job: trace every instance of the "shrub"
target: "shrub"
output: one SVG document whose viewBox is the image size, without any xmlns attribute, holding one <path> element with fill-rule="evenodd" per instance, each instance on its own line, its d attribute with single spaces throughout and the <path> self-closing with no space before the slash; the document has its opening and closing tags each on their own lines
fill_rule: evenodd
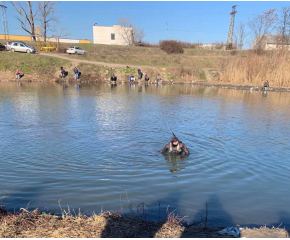
<svg viewBox="0 0 290 240">
<path fill-rule="evenodd" d="M 235 50 L 231 50 L 230 54 L 233 55 L 237 55 L 237 51 Z"/>
<path fill-rule="evenodd" d="M 219 49 L 219 50 L 223 49 L 223 47 L 227 44 L 224 44 L 221 40 L 220 42 L 218 41 L 215 42 L 211 44 L 213 45 L 215 49 Z"/>
<path fill-rule="evenodd" d="M 159 42 L 160 49 L 164 50 L 165 52 L 169 54 L 173 54 L 174 52 L 174 54 L 183 53 L 184 51 L 181 43 L 173 40 L 164 40 Z"/>
<path fill-rule="evenodd" d="M 152 44 L 148 42 L 144 42 L 142 41 L 137 43 L 136 42 L 136 46 L 147 47 L 159 47 L 158 44 Z"/>
</svg>

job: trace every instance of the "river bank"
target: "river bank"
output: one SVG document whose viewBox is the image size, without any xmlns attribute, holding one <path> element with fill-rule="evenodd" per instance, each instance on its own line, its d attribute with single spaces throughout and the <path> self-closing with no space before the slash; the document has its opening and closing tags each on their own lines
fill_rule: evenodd
<svg viewBox="0 0 290 240">
<path fill-rule="evenodd" d="M 248 85 L 242 85 L 223 83 L 211 81 L 212 82 L 196 81 L 187 82 L 185 81 L 174 82 L 172 81 L 165 80 L 161 83 L 157 83 L 164 85 L 183 85 L 185 84 L 190 85 L 210 87 L 216 87 L 226 89 L 246 90 L 253 91 L 281 92 L 290 92 L 290 88 L 285 88 L 273 87 L 265 88 L 260 86 Z M 11 79 L 11 73 L 0 72 L 0 82 L 44 82 L 70 83 L 81 83 L 79 84 L 86 83 L 115 83 L 110 81 L 109 79 L 105 80 L 96 80 L 84 79 L 77 81 L 72 78 L 63 79 L 59 78 L 53 78 L 40 76 L 36 73 L 32 74 L 26 74 L 25 78 L 19 79 Z M 131 84 L 158 84 L 154 81 L 150 81 L 147 83 L 143 80 L 131 83 L 127 80 L 117 80 L 116 84 L 126 84 L 124 83 Z"/>
<path fill-rule="evenodd" d="M 114 212 L 109 212 L 97 214 L 90 216 L 79 214 L 72 215 L 68 208 L 68 212 L 64 211 L 62 216 L 57 216 L 45 213 L 41 213 L 37 210 L 31 211 L 22 208 L 20 213 L 9 213 L 2 208 L 0 210 L 0 238 L 7 238 L 21 237 L 28 238 L 68 238 L 78 238 L 82 237 L 89 238 L 106 238 L 110 237 L 135 238 L 212 238 L 234 237 L 218 233 L 226 227 L 213 227 L 207 226 L 205 222 L 201 222 L 190 225 L 181 224 L 183 219 L 173 213 L 169 213 L 166 220 L 157 222 L 152 222 L 140 219 L 139 217 L 123 217 L 120 213 Z M 277 238 L 285 238 L 289 236 L 289 232 L 286 229 L 261 227 L 259 228 L 249 228 L 245 227 L 240 229 L 240 237 L 253 238 L 264 238 L 268 237 Z"/>
<path fill-rule="evenodd" d="M 119 82 L 128 82 L 128 75 L 132 74 L 137 78 L 139 68 L 143 73 L 143 79 L 146 73 L 153 83 L 156 76 L 162 77 L 163 83 L 176 84 L 192 83 L 200 85 L 244 89 L 254 88 L 260 90 L 266 80 L 269 80 L 270 86 L 269 91 L 288 91 L 290 88 L 289 71 L 287 63 L 289 59 L 288 52 L 267 52 L 267 54 L 260 56 L 250 51 L 226 51 L 191 49 L 186 49 L 184 54 L 180 55 L 169 55 L 157 48 L 127 47 L 85 45 L 88 54 L 84 56 L 70 55 L 63 53 L 48 53 L 26 54 L 7 52 L 1 52 L 0 65 L 0 81 L 14 80 L 16 68 L 25 75 L 20 81 L 37 81 L 52 82 L 63 81 L 59 79 L 60 71 L 60 66 L 64 67 L 68 74 L 65 81 L 74 82 L 73 68 L 77 67 L 81 73 L 81 81 L 90 82 L 99 82 L 108 81 L 113 73 L 117 77 Z"/>
</svg>

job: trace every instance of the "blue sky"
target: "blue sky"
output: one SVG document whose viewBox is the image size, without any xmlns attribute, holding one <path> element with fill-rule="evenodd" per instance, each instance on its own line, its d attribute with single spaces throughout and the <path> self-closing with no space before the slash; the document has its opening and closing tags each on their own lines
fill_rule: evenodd
<svg viewBox="0 0 290 240">
<path fill-rule="evenodd" d="M 144 41 L 156 43 L 160 40 L 169 39 L 193 42 L 211 43 L 217 41 L 222 41 L 226 43 L 230 20 L 230 13 L 233 5 L 237 5 L 236 26 L 242 21 L 246 23 L 253 14 L 259 14 L 272 8 L 280 10 L 282 6 L 290 5 L 290 2 L 266 1 L 258 1 L 254 2 L 246 1 L 226 1 L 222 2 L 218 1 L 210 2 L 206 1 L 192 2 L 171 2 L 167 1 L 157 2 L 130 1 L 126 2 L 121 1 L 115 2 L 110 1 L 106 2 L 98 1 L 80 2 L 82 1 L 63 1 L 57 3 L 58 13 L 60 17 L 59 28 L 66 27 L 70 34 L 69 38 L 88 39 L 92 40 L 92 27 L 95 22 L 100 26 L 111 26 L 117 24 L 120 17 L 130 17 L 132 23 L 143 29 L 145 34 Z M 19 23 L 14 17 L 16 13 L 10 3 L 6 1 L 7 11 L 7 17 L 10 34 L 20 34 L 27 35 L 21 28 Z M 3 33 L 3 24 L 1 23 L 0 28 L 0 32 Z M 168 25 L 168 32 L 167 29 L 166 21 Z"/>
</svg>

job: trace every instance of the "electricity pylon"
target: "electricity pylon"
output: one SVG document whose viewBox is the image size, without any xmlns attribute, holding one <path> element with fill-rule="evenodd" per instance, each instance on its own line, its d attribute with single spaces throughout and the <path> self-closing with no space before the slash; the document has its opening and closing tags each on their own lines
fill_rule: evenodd
<svg viewBox="0 0 290 240">
<path fill-rule="evenodd" d="M 235 13 L 237 13 L 237 11 L 235 9 L 237 5 L 234 5 L 232 8 L 231 17 L 229 31 L 227 40 L 227 44 L 226 48 L 228 49 L 232 49 L 233 39 L 234 29 L 235 17 Z"/>
<path fill-rule="evenodd" d="M 2 19 L 4 31 L 4 37 L 5 39 L 9 39 L 9 35 L 8 24 L 6 16 L 6 12 L 7 6 L 6 8 L 5 3 L 3 0 L 1 5 L 0 3 L 0 6 L 2 10 Z"/>
</svg>

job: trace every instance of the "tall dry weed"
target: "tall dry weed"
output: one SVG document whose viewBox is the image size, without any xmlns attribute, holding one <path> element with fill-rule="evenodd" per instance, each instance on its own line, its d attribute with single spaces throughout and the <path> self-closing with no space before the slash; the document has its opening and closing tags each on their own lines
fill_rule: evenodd
<svg viewBox="0 0 290 240">
<path fill-rule="evenodd" d="M 230 58 L 226 59 L 219 64 L 220 76 L 220 80 L 224 82 L 228 82 L 234 84 L 240 84 L 249 85 L 262 86 L 265 81 L 268 80 L 270 84 L 270 87 L 290 87 L 290 54 L 288 51 L 284 51 L 280 51 L 270 52 L 269 54 L 261 55 L 251 52 L 245 57 Z"/>
</svg>

